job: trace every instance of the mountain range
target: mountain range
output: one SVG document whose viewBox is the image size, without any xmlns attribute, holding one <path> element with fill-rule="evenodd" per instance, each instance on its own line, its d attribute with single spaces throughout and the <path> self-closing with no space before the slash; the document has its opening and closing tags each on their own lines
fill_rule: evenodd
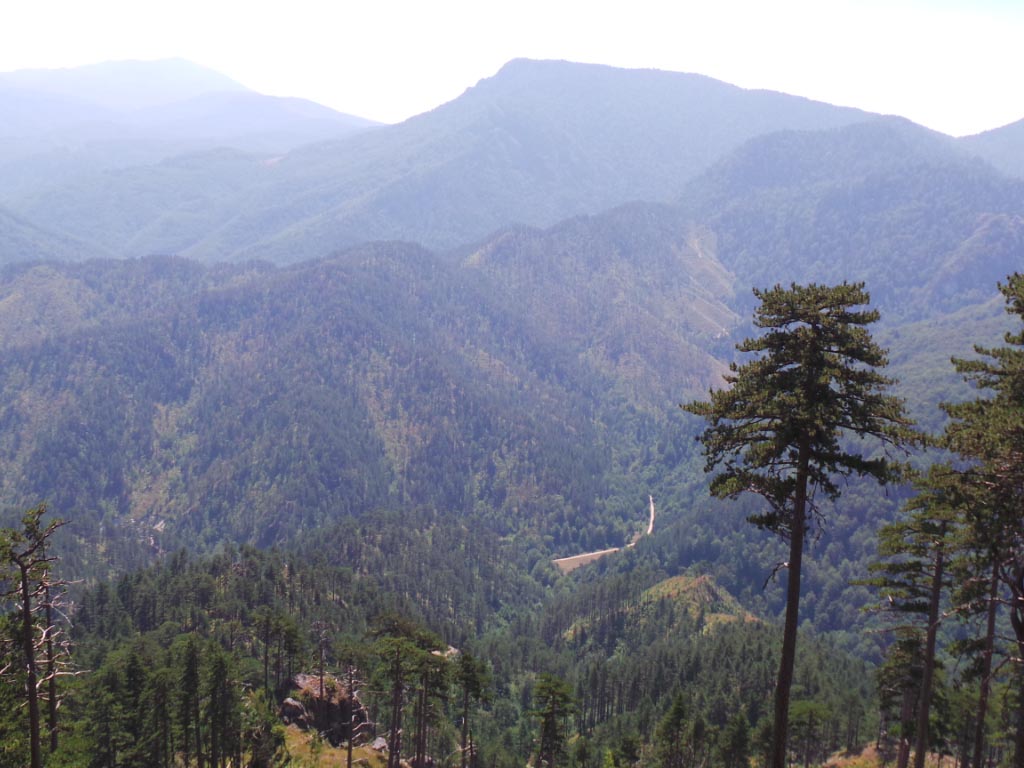
<svg viewBox="0 0 1024 768">
<path fill-rule="evenodd" d="M 743 563 L 711 543 L 742 527 L 742 509 L 709 518 L 692 423 L 675 406 L 716 386 L 750 327 L 751 288 L 782 282 L 864 280 L 884 319 L 879 329 L 910 407 L 926 427 L 940 424 L 938 401 L 964 395 L 947 359 L 999 339 L 1004 323 L 995 283 L 1024 263 L 1024 183 L 1010 163 L 1017 127 L 958 141 L 910 123 L 777 93 L 746 91 L 702 76 L 517 59 L 451 102 L 396 126 L 376 126 L 305 103 L 265 97 L 181 61 L 0 77 L 0 105 L 19 118 L 7 121 L 0 180 L 0 451 L 2 492 L 11 512 L 44 499 L 72 519 L 83 560 L 100 554 L 115 572 L 182 543 L 211 550 L 227 541 L 267 546 L 309 539 L 330 522 L 388 510 L 438 514 L 519 542 L 527 568 L 550 557 L 625 544 L 641 526 L 648 493 L 659 499 L 664 537 L 635 548 L 676 569 L 708 561 L 726 586 L 757 602 L 743 579 L 770 565 L 771 548 Z M 873 530 L 896 504 L 859 491 L 838 528 Z M 868 556 L 863 534 L 830 554 L 830 568 L 848 570 Z M 51 135 L 32 137 L 32 122 L 48 115 L 39 104 L 60 113 Z M 179 74 L 186 87 L 152 88 L 158 73 Z M 300 145 L 257 146 L 271 134 L 304 138 Z M 844 623 L 823 608 L 827 628 Z"/>
<path fill-rule="evenodd" d="M 299 148 L 289 153 L 225 158 L 223 152 L 110 167 L 84 149 L 77 153 L 82 170 L 64 167 L 48 174 L 22 164 L 4 174 L 0 203 L 37 225 L 82 239 L 118 257 L 171 252 L 208 261 L 257 257 L 289 262 L 328 254 L 334 248 L 374 239 L 405 239 L 444 249 L 478 238 L 512 222 L 546 226 L 572 215 L 595 212 L 632 200 L 670 201 L 689 178 L 750 137 L 781 128 L 824 128 L 864 119 L 861 113 L 770 92 L 748 92 L 704 77 L 653 71 L 624 71 L 600 66 L 518 60 L 448 104 L 406 122 Z M 133 112 L 133 127 L 142 132 L 154 111 L 172 126 L 194 115 L 193 138 L 209 122 L 200 105 L 258 97 L 236 90 L 191 95 L 190 100 Z M 169 141 L 170 130 L 154 122 L 146 141 Z M 224 144 L 236 150 L 252 149 L 244 141 L 228 142 L 227 129 L 219 128 Z M 16 181 L 27 174 L 32 184 Z"/>
</svg>

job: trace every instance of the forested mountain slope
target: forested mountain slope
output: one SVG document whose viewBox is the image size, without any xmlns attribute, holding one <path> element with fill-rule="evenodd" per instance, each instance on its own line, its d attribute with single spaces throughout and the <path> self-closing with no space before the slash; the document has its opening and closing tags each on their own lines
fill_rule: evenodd
<svg viewBox="0 0 1024 768">
<path fill-rule="evenodd" d="M 440 254 L 409 244 L 377 243 L 284 269 L 252 263 L 215 267 L 169 258 L 7 268 L 0 291 L 0 337 L 6 345 L 2 392 L 4 490 L 14 509 L 43 498 L 80 523 L 80 536 L 101 541 L 113 564 L 144 558 L 153 527 L 156 548 L 184 539 L 210 548 L 225 539 L 264 545 L 289 540 L 333 518 L 375 510 L 420 507 L 477 520 L 498 534 L 527 535 L 540 550 L 557 556 L 624 543 L 639 523 L 647 492 L 666 500 L 664 523 L 693 533 L 681 552 L 658 555 L 674 569 L 702 559 L 728 568 L 727 587 L 743 594 L 775 557 L 762 543 L 742 580 L 722 538 L 750 550 L 757 535 L 743 526 L 743 508 L 707 517 L 692 431 L 675 406 L 717 384 L 738 338 L 747 333 L 751 287 L 787 281 L 864 279 L 875 300 L 913 411 L 935 425 L 937 399 L 960 391 L 945 361 L 998 334 L 998 308 L 974 312 L 994 294 L 995 282 L 1020 264 L 1024 188 L 965 155 L 948 140 L 901 121 L 879 120 L 825 131 L 779 132 L 752 140 L 692 182 L 679 205 L 636 203 L 540 229 L 515 226 Z M 852 506 L 839 528 L 871 530 L 894 504 L 866 495 Z M 217 154 L 230 192 L 241 168 L 258 180 L 274 169 L 227 150 Z M 206 157 L 164 163 L 198 189 L 210 190 Z M 831 566 L 867 557 L 870 535 L 853 549 L 840 542 Z M 194 215 L 217 217 L 213 195 Z M 932 329 L 942 322 L 958 330 L 936 336 Z"/>
<path fill-rule="evenodd" d="M 62 685 L 61 748 L 48 764 L 74 764 L 90 752 L 109 764 L 151 764 L 163 755 L 206 749 L 263 749 L 278 717 L 271 703 L 292 694 L 315 713 L 317 696 L 295 690 L 293 674 L 314 672 L 323 657 L 328 691 L 350 670 L 363 682 L 357 694 L 378 735 L 386 732 L 395 715 L 389 690 L 396 650 L 410 677 L 432 655 L 429 755 L 457 754 L 461 717 L 472 717 L 474 753 L 489 764 L 511 768 L 535 753 L 536 710 L 543 702 L 544 675 L 558 675 L 575 702 L 567 722 L 579 735 L 571 745 L 576 761 L 589 762 L 602 753 L 632 765 L 663 736 L 657 724 L 674 701 L 685 704 L 685 727 L 697 754 L 758 752 L 778 641 L 773 628 L 746 613 L 711 577 L 658 579 L 649 587 L 634 575 L 610 578 L 556 595 L 520 574 L 489 537 L 415 518 L 422 532 L 377 517 L 362 531 L 350 525 L 328 526 L 320 546 L 269 552 L 229 546 L 214 556 L 197 557 L 176 551 L 159 564 L 84 591 L 75 615 L 76 660 L 90 671 Z M 810 738 L 816 755 L 858 743 L 874 731 L 865 666 L 818 639 L 807 637 L 798 671 L 802 707 L 811 709 Z M 317 727 L 323 731 L 322 759 L 332 761 L 344 754 L 345 729 L 319 714 Z M 16 716 L 0 718 L 0 732 L 10 753 L 16 753 L 26 739 Z M 478 665 L 477 692 L 463 698 L 468 660 Z M 294 747 L 310 739 L 293 726 L 286 740 Z M 190 699 L 219 706 L 170 707 L 165 704 Z M 220 668 L 223 682 L 216 698 L 210 693 Z M 422 728 L 419 718 L 409 718 L 411 734 Z M 446 567 L 434 558 L 442 550 L 451 559 Z M 431 536 L 434 548 L 421 546 Z"/>
<path fill-rule="evenodd" d="M 0 264 L 31 260 L 49 260 L 64 261 L 98 257 L 107 255 L 102 248 L 88 244 L 66 235 L 37 226 L 20 216 L 0 207 Z"/>
<path fill-rule="evenodd" d="M 174 258 L 13 267 L 5 273 L 0 311 L 5 360 L 2 376 L 3 486 L 14 509 L 42 497 L 75 522 L 82 538 L 173 542 L 183 537 L 203 547 L 228 539 L 265 545 L 291 539 L 332 519 L 382 508 L 423 507 L 473 519 L 499 533 L 530 533 L 547 552 L 622 545 L 641 524 L 646 481 L 637 464 L 646 460 L 678 398 L 707 390 L 723 368 L 705 347 L 736 319 L 725 304 L 730 278 L 709 254 L 692 248 L 685 232 L 666 228 L 663 209 L 638 208 L 543 231 L 506 231 L 462 260 L 440 259 L 415 245 L 376 244 L 284 270 L 255 265 L 209 268 Z M 45 313 L 31 302 L 37 296 L 49 297 Z M 545 249 L 558 246 L 560 257 L 550 261 Z"/>
<path fill-rule="evenodd" d="M 487 243 L 442 259 L 414 246 L 376 244 L 285 270 L 258 264 L 213 268 L 169 258 L 7 268 L 0 299 L 5 364 L 0 382 L 4 494 L 12 514 L 43 498 L 70 520 L 62 568 L 80 575 L 116 572 L 182 544 L 203 550 L 231 541 L 264 545 L 292 542 L 346 553 L 362 539 L 377 540 L 394 523 L 421 528 L 422 563 L 439 556 L 450 527 L 475 529 L 481 540 L 515 542 L 507 563 L 546 584 L 556 577 L 548 558 L 623 544 L 644 526 L 648 493 L 657 498 L 656 534 L 600 566 L 628 573 L 643 563 L 669 576 L 693 568 L 712 572 L 748 606 L 771 615 L 781 606 L 782 589 L 761 585 L 782 556 L 777 543 L 744 522 L 756 505 L 709 503 L 693 436 L 697 428 L 675 406 L 715 385 L 732 344 L 721 328 L 739 322 L 729 307 L 731 277 L 666 207 L 634 206 L 546 230 L 507 230 Z M 857 483 L 846 490 L 813 554 L 805 596 L 805 616 L 823 629 L 848 631 L 859 624 L 865 591 L 848 583 L 874 554 L 874 532 L 893 512 L 902 495 Z M 934 371 L 951 381 L 945 362 L 956 343 L 992 342 L 999 326 L 989 310 L 899 328 L 895 373 L 914 372 L 903 391 L 917 410 L 933 409 Z M 350 519 L 345 535 L 329 545 L 324 526 Z M 876 638 L 849 634 L 849 645 L 872 655 Z M 384 556 L 368 572 L 394 572 Z"/>
<path fill-rule="evenodd" d="M 105 186 L 98 238 L 109 248 L 158 239 L 188 251 L 189 235 L 231 219 L 256 240 L 306 213 L 325 251 L 349 237 L 316 212 L 322 201 L 387 199 L 414 175 L 424 183 L 419 201 L 452 207 L 420 222 L 439 238 L 459 215 L 473 220 L 486 189 L 535 195 L 493 204 L 511 218 L 543 199 L 547 218 L 586 199 L 589 206 L 634 195 L 679 196 L 679 204 L 635 203 L 562 221 L 546 229 L 509 225 L 475 241 L 438 252 L 407 243 L 381 242 L 286 267 L 250 262 L 212 267 L 177 258 L 11 265 L 0 280 L 0 451 L 3 491 L 11 513 L 44 499 L 75 524 L 71 566 L 120 569 L 184 542 L 203 550 L 230 541 L 266 546 L 311 537 L 326 523 L 387 511 L 435 515 L 516 540 L 531 570 L 550 557 L 626 543 L 642 522 L 648 493 L 656 493 L 661 513 L 656 536 L 608 565 L 627 568 L 642 551 L 671 575 L 701 562 L 750 605 L 775 610 L 779 592 L 757 592 L 778 553 L 742 520 L 753 509 L 707 503 L 691 423 L 675 407 L 719 383 L 737 340 L 749 331 L 750 288 L 794 280 L 866 280 L 912 411 L 936 426 L 936 400 L 963 393 L 944 361 L 999 335 L 994 283 L 1021 264 L 1024 186 L 970 157 L 953 141 L 896 119 L 847 124 L 854 114 L 772 94 L 752 94 L 688 76 L 520 60 L 434 113 L 337 144 L 311 146 L 272 163 L 231 150 L 184 156 L 114 174 L 128 184 Z M 873 532 L 899 500 L 855 485 L 835 514 L 811 573 L 806 612 L 831 630 L 848 626 L 864 597 L 837 575 L 859 569 L 873 550 Z M 754 111 L 761 117 L 739 132 L 681 142 L 694 100 L 706 105 L 702 120 Z M 88 182 L 45 198 L 73 227 L 87 227 Z M 834 127 L 763 134 L 741 145 L 684 186 L 686 178 L 748 132 L 791 120 Z M 287 261 L 302 259 L 306 224 L 277 242 Z M 74 242 L 55 252 L 21 238 L 13 258 L 68 255 Z M 639 115 L 653 140 L 630 134 Z M 280 217 L 260 207 L 273 197 L 280 201 Z M 663 165 L 670 144 L 679 150 L 670 171 Z M 427 188 L 467 195 L 446 201 Z"/>
<path fill-rule="evenodd" d="M 229 148 L 216 148 L 203 151 L 179 154 L 147 164 L 114 169 L 85 167 L 57 187 L 37 191 L 21 199 L 16 205 L 22 216 L 34 221 L 46 221 L 59 231 L 76 232 L 91 247 L 115 256 L 158 254 L 171 254 L 187 248 L 193 241 L 194 233 L 217 227 L 223 219 L 236 215 L 248 205 L 253 189 L 259 187 L 273 171 L 264 158 Z M 34 166 L 30 163 L 19 167 L 25 173 L 34 174 Z M 14 251 L 8 261 L 21 260 Z"/>
</svg>

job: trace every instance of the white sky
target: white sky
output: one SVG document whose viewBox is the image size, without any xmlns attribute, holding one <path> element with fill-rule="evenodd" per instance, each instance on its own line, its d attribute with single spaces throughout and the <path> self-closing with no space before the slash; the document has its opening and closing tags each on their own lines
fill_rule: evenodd
<svg viewBox="0 0 1024 768">
<path fill-rule="evenodd" d="M 974 133 L 1024 119 L 1024 0 L 561 0 L 287 0 L 162 0 L 0 0 L 0 71 L 44 67 L 65 67 L 110 60 L 182 57 L 221 72 L 260 92 L 309 98 L 348 113 L 392 123 L 447 102 L 513 57 L 550 58 L 701 73 L 741 86 L 767 88 L 877 112 L 898 114 L 954 136 Z"/>
</svg>

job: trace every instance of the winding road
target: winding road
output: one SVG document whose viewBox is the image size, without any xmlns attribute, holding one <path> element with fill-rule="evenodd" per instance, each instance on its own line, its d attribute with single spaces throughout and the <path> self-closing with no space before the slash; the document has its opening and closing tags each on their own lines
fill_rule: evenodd
<svg viewBox="0 0 1024 768">
<path fill-rule="evenodd" d="M 567 557 L 552 559 L 553 563 L 563 574 L 567 574 L 576 569 L 609 554 L 620 551 L 620 547 L 606 549 Z M 626 546 L 626 548 L 633 547 L 645 535 L 651 535 L 653 531 L 656 512 L 653 496 L 649 494 L 649 523 L 645 534 L 638 532 Z"/>
</svg>

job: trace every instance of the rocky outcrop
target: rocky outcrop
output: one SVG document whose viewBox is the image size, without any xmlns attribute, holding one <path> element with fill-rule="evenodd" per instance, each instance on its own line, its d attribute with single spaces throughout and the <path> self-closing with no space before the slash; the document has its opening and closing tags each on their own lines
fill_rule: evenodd
<svg viewBox="0 0 1024 768">
<path fill-rule="evenodd" d="M 324 676 L 323 696 L 320 695 L 320 680 L 318 676 L 299 673 L 291 681 L 291 695 L 283 700 L 279 708 L 279 715 L 285 724 L 293 724 L 305 730 L 316 730 L 330 743 L 336 747 L 348 741 L 350 726 L 354 731 L 353 744 L 365 743 L 369 738 L 371 730 L 367 710 L 359 699 L 357 692 L 350 698 L 343 682 L 330 675 Z"/>
</svg>

